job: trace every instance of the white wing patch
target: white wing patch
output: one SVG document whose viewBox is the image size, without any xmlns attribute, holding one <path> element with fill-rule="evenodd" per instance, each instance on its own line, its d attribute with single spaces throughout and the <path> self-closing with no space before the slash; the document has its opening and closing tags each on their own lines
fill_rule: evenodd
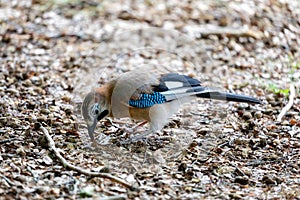
<svg viewBox="0 0 300 200">
<path fill-rule="evenodd" d="M 171 89 L 176 88 L 183 87 L 183 83 L 182 82 L 174 81 L 166 81 L 165 83 L 168 88 Z"/>
<path fill-rule="evenodd" d="M 188 92 L 186 91 L 192 88 L 181 88 L 179 89 L 173 90 L 162 92 L 160 93 L 164 95 L 167 101 L 173 100 L 176 99 L 184 98 L 185 97 L 194 95 L 198 94 L 211 93 L 212 96 L 219 92 L 216 90 L 210 89 L 206 89 L 202 91 L 194 92 Z"/>
</svg>

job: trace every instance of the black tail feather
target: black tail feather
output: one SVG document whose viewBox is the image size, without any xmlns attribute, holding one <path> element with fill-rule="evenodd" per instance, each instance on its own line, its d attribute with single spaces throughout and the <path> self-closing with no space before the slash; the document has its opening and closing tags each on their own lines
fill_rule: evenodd
<svg viewBox="0 0 300 200">
<path fill-rule="evenodd" d="M 200 92 L 195 96 L 202 98 L 206 98 L 220 100 L 228 101 L 241 102 L 250 103 L 259 104 L 263 103 L 261 101 L 253 97 L 248 96 L 244 95 L 236 94 L 232 93 L 220 92 L 204 87 L 198 87 L 193 89 L 193 92 Z M 208 90 L 207 91 L 207 92 L 204 91 Z"/>
</svg>

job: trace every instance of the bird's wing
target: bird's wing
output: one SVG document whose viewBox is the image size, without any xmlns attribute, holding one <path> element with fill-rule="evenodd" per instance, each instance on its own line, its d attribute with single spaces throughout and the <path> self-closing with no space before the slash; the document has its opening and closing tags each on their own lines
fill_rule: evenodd
<svg viewBox="0 0 300 200">
<path fill-rule="evenodd" d="M 155 74 L 150 75 L 154 81 L 144 81 L 142 85 L 134 91 L 133 95 L 129 98 L 129 105 L 134 107 L 141 108 L 145 108 L 150 107 L 156 104 L 160 104 L 178 99 L 182 98 L 182 97 L 194 95 L 192 94 L 184 95 L 180 96 L 180 94 L 186 94 L 186 92 L 190 90 L 194 87 L 200 87 L 200 81 L 197 80 L 185 75 L 181 75 L 176 73 L 169 73 L 165 74 L 162 74 L 156 77 Z"/>
<path fill-rule="evenodd" d="M 129 117 L 131 116 L 130 112 L 130 108 L 142 108 L 141 106 L 136 106 L 130 105 L 130 101 L 138 101 L 141 99 L 140 94 L 152 94 L 153 92 L 152 85 L 159 85 L 159 78 L 162 70 L 158 70 L 151 66 L 143 66 L 131 71 L 124 73 L 113 81 L 113 89 L 110 93 L 111 99 L 111 112 L 113 116 L 118 118 L 125 117 Z M 146 108 L 144 105 L 143 108 Z"/>
<path fill-rule="evenodd" d="M 129 105 L 134 107 L 141 108 L 145 108 L 150 107 L 156 104 L 159 104 L 176 100 L 180 101 L 187 97 L 193 96 L 202 98 L 206 98 L 220 100 L 230 101 L 251 103 L 260 104 L 261 101 L 253 97 L 238 94 L 223 92 L 203 86 L 202 87 L 200 81 L 189 76 L 177 74 L 178 73 L 168 73 L 161 75 L 154 83 L 148 83 L 143 85 L 134 92 L 129 101 Z M 182 101 L 183 104 L 186 101 Z"/>
<path fill-rule="evenodd" d="M 146 68 L 141 68 L 122 74 L 117 80 L 113 91 L 112 92 L 112 108 L 115 108 L 112 113 L 120 113 L 120 115 L 114 115 L 117 116 L 129 116 L 128 109 L 129 107 L 138 108 L 149 108 L 157 104 L 161 104 L 172 101 L 179 101 L 180 104 L 190 100 L 190 97 L 198 97 L 215 99 L 232 101 L 254 103 L 260 103 L 260 101 L 252 97 L 223 92 L 222 92 L 202 86 L 200 81 L 189 76 L 177 74 L 178 73 L 170 73 L 151 68 L 144 67 Z"/>
</svg>

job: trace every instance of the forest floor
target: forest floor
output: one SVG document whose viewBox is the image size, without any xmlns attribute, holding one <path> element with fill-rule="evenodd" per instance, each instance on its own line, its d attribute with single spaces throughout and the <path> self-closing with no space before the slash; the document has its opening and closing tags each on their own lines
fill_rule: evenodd
<svg viewBox="0 0 300 200">
<path fill-rule="evenodd" d="M 300 2 L 279 0 L 247 1 L 186 1 L 170 0 L 144 1 L 126 0 L 122 1 L 50 0 L 15 1 L 1 0 L 0 5 L 0 193 L 0 199 L 69 199 L 88 198 L 113 199 L 300 199 L 300 36 Z M 99 122 L 95 132 L 99 146 L 91 147 L 86 127 L 80 112 L 83 97 L 94 88 L 123 73 L 146 64 L 164 67 L 169 71 L 190 75 L 202 81 L 206 85 L 226 91 L 253 96 L 264 102 L 259 105 L 199 99 L 183 106 L 171 119 L 161 132 L 149 136 L 149 143 L 123 145 L 119 142 L 131 136 L 127 131 L 139 122 L 127 119 L 105 119 Z M 148 127 L 140 127 L 138 131 L 144 131 Z"/>
</svg>

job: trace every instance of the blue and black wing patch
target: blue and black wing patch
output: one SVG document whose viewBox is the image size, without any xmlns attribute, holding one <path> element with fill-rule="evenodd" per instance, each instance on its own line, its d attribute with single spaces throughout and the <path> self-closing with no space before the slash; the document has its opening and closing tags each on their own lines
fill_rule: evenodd
<svg viewBox="0 0 300 200">
<path fill-rule="evenodd" d="M 144 93 L 140 94 L 140 95 L 139 99 L 133 100 L 135 99 L 130 99 L 129 101 L 129 105 L 133 107 L 140 108 L 145 108 L 150 107 L 156 104 L 161 104 L 166 102 L 166 99 L 164 95 L 163 95 L 159 92 L 154 92 L 150 94 L 146 94 Z"/>
<path fill-rule="evenodd" d="M 185 75 L 180 75 L 176 73 L 168 73 L 170 74 L 165 74 L 160 77 L 159 79 L 159 83 L 155 85 L 144 85 L 137 89 L 129 101 L 129 105 L 133 107 L 140 108 L 145 108 L 150 107 L 156 104 L 161 104 L 167 102 L 176 98 L 177 97 L 169 99 L 169 93 L 173 94 L 172 95 L 176 94 L 176 93 L 178 89 L 187 88 L 191 89 L 191 88 L 196 86 L 200 86 L 200 81 L 197 80 Z M 167 94 L 168 98 L 166 96 Z"/>
</svg>

